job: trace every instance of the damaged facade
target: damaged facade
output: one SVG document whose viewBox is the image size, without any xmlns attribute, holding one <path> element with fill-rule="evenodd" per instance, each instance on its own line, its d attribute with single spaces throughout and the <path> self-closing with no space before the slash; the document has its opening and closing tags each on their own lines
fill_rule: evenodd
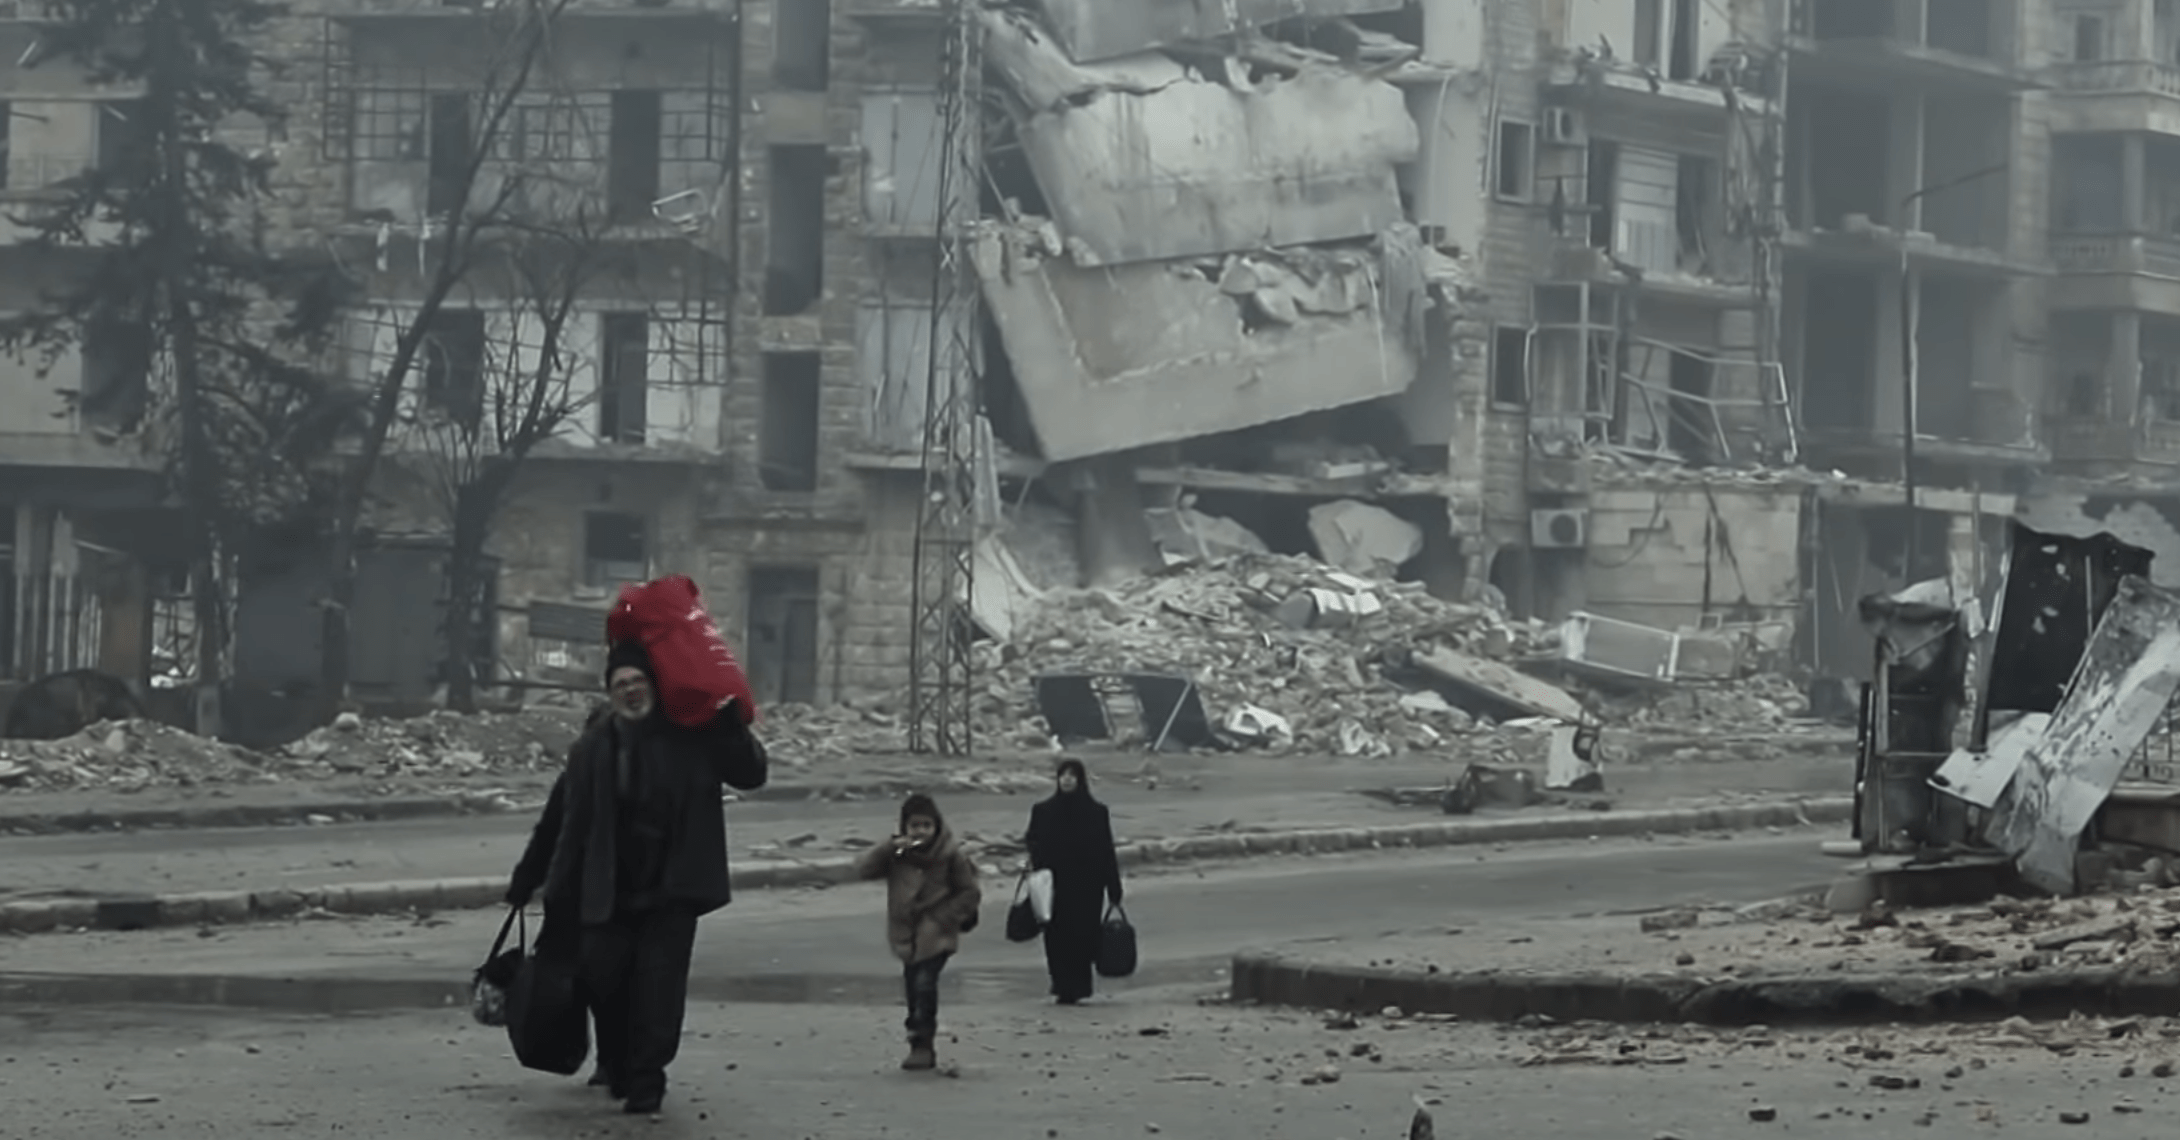
<svg viewBox="0 0 2180 1140">
<path fill-rule="evenodd" d="M 533 464 L 498 531 L 497 659 L 507 676 L 584 676 L 565 638 L 626 579 L 677 569 L 697 576 L 769 699 L 831 700 L 898 689 L 910 669 L 915 538 L 932 364 L 950 383 L 976 379 L 985 439 L 976 480 L 992 516 L 1063 518 L 1073 548 L 1040 552 L 1019 525 L 977 560 L 980 621 L 1001 628 L 1009 576 L 1080 585 L 1226 549 L 1312 554 L 1353 573 L 1393 572 L 1448 600 L 1501 600 L 1514 614 L 1716 635 L 1743 647 L 1745 665 L 1866 678 L 1870 650 L 1857 599 L 1933 577 L 1988 591 L 2014 514 L 2049 533 L 2112 532 L 2161 552 L 2157 583 L 2180 571 L 2180 435 L 2162 442 L 2161 362 L 2180 362 L 2158 163 L 2174 134 L 2171 6 L 2150 0 L 1104 0 L 979 3 L 978 121 L 951 133 L 944 116 L 949 3 L 941 0 L 578 0 L 559 78 L 528 113 L 521 158 L 567 166 L 616 219 L 636 268 L 583 299 L 573 374 L 597 399 Z M 370 369 L 429 265 L 419 260 L 476 60 L 463 54 L 476 9 L 318 0 L 282 22 L 296 117 L 279 149 L 292 231 L 331 234 L 372 295 L 350 321 L 349 365 Z M 10 363 L 0 396 L 0 503 L 15 508 L 6 646 L 67 622 L 22 600 L 151 532 L 132 515 L 104 538 L 91 513 L 149 509 L 158 481 L 109 440 L 129 400 L 58 410 L 58 387 L 127 392 L 95 358 L 45 375 Z M 59 107 L 12 116 L 9 189 L 104 153 L 98 118 L 64 138 L 84 96 L 14 67 L 6 96 Z M 944 183 L 975 188 L 974 305 L 935 315 Z M 460 297 L 442 337 L 454 374 L 473 343 L 525 344 L 525 322 L 489 291 Z M 434 528 L 396 463 L 378 522 L 390 533 Z M 88 589 L 138 602 L 175 591 L 171 573 L 122 554 L 129 584 Z M 72 637 L 131 659 L 157 638 L 107 610 L 104 626 Z M 291 573 L 276 618 L 311 596 Z"/>
</svg>

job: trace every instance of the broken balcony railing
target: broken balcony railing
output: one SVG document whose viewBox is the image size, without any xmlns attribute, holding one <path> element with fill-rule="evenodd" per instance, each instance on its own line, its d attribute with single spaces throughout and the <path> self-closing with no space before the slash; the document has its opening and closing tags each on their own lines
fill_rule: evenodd
<svg viewBox="0 0 2180 1140">
<path fill-rule="evenodd" d="M 1584 378 L 1582 438 L 1651 457 L 1728 466 L 1794 462 L 1799 453 L 1799 439 L 1789 412 L 1790 402 L 1783 368 L 1776 364 L 1717 358 L 1683 346 L 1642 338 L 1626 338 L 1624 357 L 1610 334 L 1594 334 L 1581 347 Z M 1716 396 L 1688 389 L 1698 384 L 1708 391 L 1723 389 L 1752 395 Z"/>
</svg>

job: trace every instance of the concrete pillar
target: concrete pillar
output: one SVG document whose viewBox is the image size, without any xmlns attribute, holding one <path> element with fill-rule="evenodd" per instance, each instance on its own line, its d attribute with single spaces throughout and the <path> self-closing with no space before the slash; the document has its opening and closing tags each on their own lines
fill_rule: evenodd
<svg viewBox="0 0 2180 1140">
<path fill-rule="evenodd" d="M 2152 0 L 2123 0 L 2119 24 L 2112 32 L 2112 58 L 2131 61 L 2158 60 L 2161 54 L 2156 50 L 2156 29 L 2155 6 Z"/>
<path fill-rule="evenodd" d="M 2146 196 L 2146 137 L 2139 133 L 2128 133 L 2122 137 L 2121 166 L 2121 226 L 2126 233 L 2135 234 L 2146 232 L 2147 215 Z"/>
<path fill-rule="evenodd" d="M 1922 45 L 1927 42 L 1927 0 L 1895 0 L 1895 38 Z"/>
<path fill-rule="evenodd" d="M 1125 581 L 1157 567 L 1161 561 L 1144 512 L 1144 501 L 1134 473 L 1139 457 L 1124 453 L 1085 460 L 1075 469 L 1071 483 L 1078 492 L 1078 548 L 1086 585 L 1103 586 Z"/>
<path fill-rule="evenodd" d="M 2140 420 L 2140 330 L 2141 318 L 2138 312 L 2130 310 L 2114 313 L 2111 324 L 2111 343 L 2107 359 L 2107 400 L 2106 415 L 2110 421 L 2133 425 Z"/>
<path fill-rule="evenodd" d="M 1901 209 L 1901 201 L 1923 187 L 1923 169 L 1924 100 L 1920 96 L 1903 95 L 1890 104 L 1890 125 L 1887 152 L 1887 175 L 1884 206 L 1889 224 L 1904 231 L 1920 230 L 1922 202 L 1919 198 L 1906 204 L 1905 211 L 1895 218 L 1890 214 Z"/>
<path fill-rule="evenodd" d="M 1877 434 L 1897 436 L 1903 429 L 1901 390 L 1904 378 L 1901 368 L 1901 329 L 1899 320 L 1901 279 L 1897 270 L 1889 269 L 1880 272 L 1877 293 L 1877 311 L 1871 315 L 1878 333 L 1875 338 L 1876 352 L 1873 370 L 1872 427 Z"/>
</svg>

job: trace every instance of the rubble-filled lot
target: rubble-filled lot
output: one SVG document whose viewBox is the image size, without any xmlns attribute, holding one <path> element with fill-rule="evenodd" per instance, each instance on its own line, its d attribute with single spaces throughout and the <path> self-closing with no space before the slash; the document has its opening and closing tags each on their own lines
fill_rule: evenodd
<svg viewBox="0 0 2180 1140">
<path fill-rule="evenodd" d="M 1835 916 L 1809 900 L 1786 900 L 1738 908 L 1697 908 L 1473 930 L 1450 927 L 1337 948 L 1337 959 L 1390 968 L 1445 972 L 1543 975 L 1606 973 L 1687 978 L 1707 982 L 1829 974 L 1912 977 L 1983 976 L 2084 969 L 2170 974 L 2180 970 L 2180 894 L 2162 868 L 2142 873 L 2151 879 L 2127 890 L 2072 899 L 2001 899 L 1973 906 L 1894 912 L 1880 905 L 1859 915 Z M 1319 947 L 1310 956 L 1328 957 Z"/>
</svg>

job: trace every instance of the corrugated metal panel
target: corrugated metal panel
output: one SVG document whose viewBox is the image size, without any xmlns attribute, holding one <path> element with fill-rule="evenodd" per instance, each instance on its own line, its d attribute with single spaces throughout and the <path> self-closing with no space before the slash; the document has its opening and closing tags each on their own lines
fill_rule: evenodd
<svg viewBox="0 0 2180 1140">
<path fill-rule="evenodd" d="M 1674 154 L 1622 146 L 1618 162 L 1617 233 L 1614 240 L 1620 257 L 1646 270 L 1669 272 L 1677 266 L 1677 237 L 1678 159 Z"/>
<path fill-rule="evenodd" d="M 939 104 L 937 92 L 886 92 L 865 96 L 862 108 L 862 137 L 866 154 L 864 193 L 866 216 L 873 226 L 909 229 L 936 228 L 938 217 L 940 155 L 944 154 L 940 139 Z"/>
</svg>

